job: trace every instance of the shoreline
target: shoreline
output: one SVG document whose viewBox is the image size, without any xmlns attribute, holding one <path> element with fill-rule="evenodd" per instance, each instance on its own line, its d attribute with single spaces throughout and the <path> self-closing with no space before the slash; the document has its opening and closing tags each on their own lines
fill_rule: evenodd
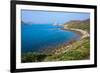
<svg viewBox="0 0 100 73">
<path fill-rule="evenodd" d="M 53 54 L 57 54 L 66 52 L 66 51 L 70 50 L 70 47 L 72 47 L 72 44 L 78 41 L 75 39 L 74 39 L 70 40 L 70 41 L 66 43 L 61 45 L 61 46 L 56 47 L 58 48 L 54 48 L 53 53 Z M 69 28 L 66 26 L 68 25 L 64 26 L 63 27 L 61 30 L 65 30 L 66 32 L 66 30 L 75 32 L 76 33 L 80 35 L 80 39 L 83 39 L 90 36 L 88 32 L 81 29 Z"/>
</svg>

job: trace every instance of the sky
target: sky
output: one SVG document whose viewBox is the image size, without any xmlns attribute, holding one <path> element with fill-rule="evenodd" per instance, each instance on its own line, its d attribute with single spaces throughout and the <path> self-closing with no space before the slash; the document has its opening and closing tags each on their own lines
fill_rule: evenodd
<svg viewBox="0 0 100 73">
<path fill-rule="evenodd" d="M 56 23 L 59 24 L 63 24 L 72 20 L 84 20 L 90 18 L 90 14 L 89 13 L 85 13 L 73 12 L 61 12 L 47 11 L 43 11 L 29 10 L 21 10 L 21 19 L 23 22 L 35 24 L 52 24 Z"/>
</svg>

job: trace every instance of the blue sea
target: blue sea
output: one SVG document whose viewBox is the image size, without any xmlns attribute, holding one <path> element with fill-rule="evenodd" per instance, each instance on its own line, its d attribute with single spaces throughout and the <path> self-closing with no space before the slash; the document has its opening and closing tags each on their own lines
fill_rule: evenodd
<svg viewBox="0 0 100 73">
<path fill-rule="evenodd" d="M 62 30 L 63 27 L 61 26 L 56 26 L 49 24 L 23 24 L 25 23 L 21 24 L 21 49 L 22 53 L 33 52 L 39 52 L 41 50 L 47 49 L 52 47 L 52 48 L 65 43 L 68 42 L 73 39 L 79 39 L 80 37 L 80 35 L 72 31 Z"/>
</svg>

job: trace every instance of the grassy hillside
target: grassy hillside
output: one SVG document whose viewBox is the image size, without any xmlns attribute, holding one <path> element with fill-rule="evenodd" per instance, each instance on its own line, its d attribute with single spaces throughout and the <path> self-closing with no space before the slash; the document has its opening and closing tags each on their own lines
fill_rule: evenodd
<svg viewBox="0 0 100 73">
<path fill-rule="evenodd" d="M 89 19 L 82 21 L 77 21 L 79 20 L 75 21 L 71 21 L 67 23 L 64 24 L 64 26 L 69 25 L 66 27 L 71 28 L 75 28 L 84 30 L 88 32 L 90 31 L 90 19 Z"/>
<path fill-rule="evenodd" d="M 89 59 L 90 51 L 90 47 L 89 38 L 85 38 L 83 39 L 82 39 L 72 44 L 72 47 L 68 47 L 71 48 L 63 53 L 57 54 L 55 54 L 51 55 L 45 58 L 45 61 L 60 61 L 73 60 L 82 60 Z"/>
<path fill-rule="evenodd" d="M 47 56 L 51 56 L 48 54 L 43 54 L 31 52 L 27 53 L 22 54 L 21 60 L 23 63 L 28 62 L 40 62 L 44 60 Z"/>
</svg>

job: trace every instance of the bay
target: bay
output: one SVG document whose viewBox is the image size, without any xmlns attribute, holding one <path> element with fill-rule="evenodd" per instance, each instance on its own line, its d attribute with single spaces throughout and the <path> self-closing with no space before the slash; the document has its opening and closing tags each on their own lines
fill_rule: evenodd
<svg viewBox="0 0 100 73">
<path fill-rule="evenodd" d="M 55 26 L 51 24 L 23 24 L 25 23 L 21 24 L 21 49 L 22 53 L 33 52 L 40 52 L 40 50 L 42 50 L 55 47 L 59 45 L 63 45 L 64 43 L 68 42 L 73 39 L 79 39 L 80 37 L 80 35 L 72 31 L 65 30 L 61 29 L 64 27 L 60 26 Z"/>
</svg>

